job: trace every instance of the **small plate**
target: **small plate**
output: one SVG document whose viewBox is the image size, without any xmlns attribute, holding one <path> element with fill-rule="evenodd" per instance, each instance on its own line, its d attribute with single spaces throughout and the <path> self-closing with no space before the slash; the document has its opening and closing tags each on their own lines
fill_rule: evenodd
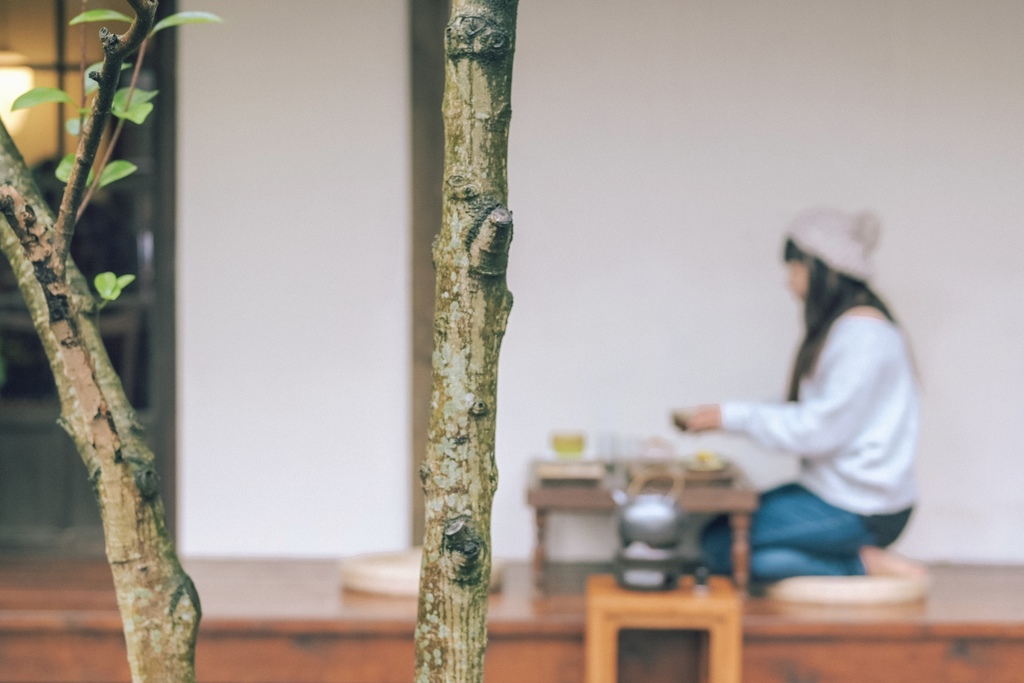
<svg viewBox="0 0 1024 683">
<path fill-rule="evenodd" d="M 726 484 L 732 481 L 737 475 L 737 471 L 734 465 L 727 461 L 723 460 L 720 466 L 713 468 L 701 468 L 691 467 L 688 462 L 685 472 L 685 480 L 687 484 Z"/>
<path fill-rule="evenodd" d="M 725 469 L 731 465 L 727 460 L 713 451 L 706 450 L 704 451 L 699 451 L 692 457 L 686 460 L 686 467 L 687 471 L 717 471 Z"/>
</svg>

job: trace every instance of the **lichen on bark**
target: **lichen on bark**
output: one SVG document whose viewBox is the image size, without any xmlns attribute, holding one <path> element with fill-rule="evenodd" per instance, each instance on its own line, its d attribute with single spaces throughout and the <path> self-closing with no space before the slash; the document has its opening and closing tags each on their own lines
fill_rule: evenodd
<svg viewBox="0 0 1024 683">
<path fill-rule="evenodd" d="M 507 206 L 507 154 L 517 0 L 453 0 L 451 19 L 445 31 L 446 75 L 443 109 L 445 126 L 445 162 L 441 230 L 432 252 L 437 273 L 432 390 L 427 454 L 421 471 L 426 505 L 426 524 L 416 637 L 416 683 L 482 682 L 491 562 L 490 517 L 497 476 L 494 452 L 498 356 L 512 301 L 505 277 L 513 228 L 512 215 Z"/>
</svg>

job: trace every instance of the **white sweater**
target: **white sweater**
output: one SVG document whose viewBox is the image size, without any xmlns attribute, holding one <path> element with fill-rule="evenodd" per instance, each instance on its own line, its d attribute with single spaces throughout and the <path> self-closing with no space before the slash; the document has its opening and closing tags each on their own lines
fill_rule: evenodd
<svg viewBox="0 0 1024 683">
<path fill-rule="evenodd" d="M 814 373 L 801 383 L 800 401 L 785 403 L 728 402 L 721 405 L 723 429 L 746 434 L 766 448 L 794 453 L 802 457 L 799 483 L 832 505 L 855 513 L 869 515 L 897 512 L 914 504 L 917 492 L 913 469 L 919 422 L 919 401 L 914 373 L 903 337 L 897 327 L 888 321 L 864 316 L 844 315 L 833 324 Z"/>
</svg>

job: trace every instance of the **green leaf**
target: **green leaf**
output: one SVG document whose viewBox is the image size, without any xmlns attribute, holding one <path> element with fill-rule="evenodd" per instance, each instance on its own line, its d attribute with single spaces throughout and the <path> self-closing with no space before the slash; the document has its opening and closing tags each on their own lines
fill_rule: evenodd
<svg viewBox="0 0 1024 683">
<path fill-rule="evenodd" d="M 18 97 L 14 102 L 11 108 L 12 112 L 41 104 L 55 102 L 62 102 L 74 105 L 76 104 L 69 94 L 63 90 L 57 88 L 43 87 L 36 87 Z"/>
<path fill-rule="evenodd" d="M 133 123 L 142 124 L 153 111 L 153 105 L 149 101 L 158 95 L 161 90 L 142 90 L 137 87 L 131 97 L 131 104 L 125 110 L 125 103 L 128 99 L 128 91 L 132 88 L 122 88 L 114 94 L 114 102 L 111 106 L 111 114 L 121 119 L 127 119 Z"/>
<path fill-rule="evenodd" d="M 98 187 L 102 188 L 118 180 L 128 176 L 137 170 L 137 165 L 125 160 L 115 160 L 107 164 L 101 173 Z"/>
<path fill-rule="evenodd" d="M 72 26 L 84 23 L 107 21 L 122 21 L 130 23 L 132 21 L 131 17 L 117 11 L 105 9 L 98 9 L 84 12 L 71 19 L 68 24 Z"/>
<path fill-rule="evenodd" d="M 130 88 L 121 88 L 115 94 L 111 112 L 116 117 L 129 120 L 141 125 L 152 111 L 154 107 L 150 102 L 158 94 L 158 90 L 149 91 L 140 89 L 136 89 L 132 95 L 130 104 L 126 109 L 125 105 Z"/>
<path fill-rule="evenodd" d="M 74 162 L 75 156 L 73 153 L 65 156 L 61 161 L 55 171 L 55 176 L 62 182 L 66 183 L 68 181 Z"/>
<path fill-rule="evenodd" d="M 156 97 L 159 92 L 158 90 L 149 91 L 136 88 L 131 98 L 131 106 L 138 104 L 150 102 Z M 124 110 L 130 88 L 127 87 L 118 89 L 115 94 L 112 105 L 112 108 Z"/>
<path fill-rule="evenodd" d="M 112 109 L 111 113 L 118 118 L 129 120 L 137 124 L 142 124 L 153 110 L 155 106 L 151 103 L 138 103 L 133 102 L 128 110 L 118 109 Z"/>
<path fill-rule="evenodd" d="M 75 154 L 72 153 L 65 156 L 61 161 L 55 171 L 55 176 L 62 182 L 66 183 L 69 178 L 75 162 Z M 94 173 L 90 170 L 87 180 L 87 185 L 91 185 L 94 179 Z"/>
<path fill-rule="evenodd" d="M 223 19 L 216 15 L 208 12 L 196 11 L 187 11 L 174 14 L 163 19 L 154 26 L 150 33 L 151 36 L 164 29 L 185 24 L 200 23 L 223 23 Z"/>
<path fill-rule="evenodd" d="M 129 274 L 118 276 L 111 272 L 103 272 L 94 277 L 94 285 L 99 296 L 106 301 L 112 301 L 117 299 L 120 295 L 125 287 L 135 280 L 135 275 Z"/>
<path fill-rule="evenodd" d="M 85 94 L 88 95 L 98 90 L 99 84 L 88 76 L 89 73 L 95 71 L 100 72 L 104 62 L 98 62 L 89 66 L 83 73 Z M 133 64 L 129 63 L 122 63 L 121 68 L 122 71 L 133 67 Z"/>
<path fill-rule="evenodd" d="M 67 133 L 73 136 L 78 136 L 81 132 L 81 126 L 82 120 L 78 117 L 68 119 L 65 123 L 65 129 Z"/>
<path fill-rule="evenodd" d="M 105 300 L 113 300 L 117 298 L 120 292 L 117 286 L 117 278 L 114 273 L 109 271 L 97 274 L 94 279 L 94 285 L 98 294 Z"/>
</svg>

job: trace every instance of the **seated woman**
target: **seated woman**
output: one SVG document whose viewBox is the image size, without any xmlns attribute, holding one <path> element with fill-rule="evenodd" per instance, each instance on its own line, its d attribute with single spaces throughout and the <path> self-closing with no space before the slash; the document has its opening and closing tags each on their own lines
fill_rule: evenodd
<svg viewBox="0 0 1024 683">
<path fill-rule="evenodd" d="M 926 572 L 924 566 L 884 550 L 904 530 L 917 496 L 913 464 L 918 435 L 919 400 L 913 367 L 903 335 L 889 310 L 868 284 L 873 271 L 869 257 L 878 237 L 878 220 L 871 214 L 849 215 L 835 210 L 821 209 L 801 214 L 789 227 L 784 252 L 792 292 L 804 302 L 805 335 L 798 349 L 789 385 L 788 403 L 731 402 L 673 413 L 677 427 L 694 432 L 719 429 L 747 435 L 766 448 L 797 454 L 800 459 L 799 480 L 765 492 L 751 524 L 751 572 L 754 580 L 773 581 L 800 575 L 850 575 L 877 574 L 922 577 Z M 705 559 L 714 573 L 731 571 L 731 533 L 725 518 L 713 521 L 701 536 Z"/>
</svg>

